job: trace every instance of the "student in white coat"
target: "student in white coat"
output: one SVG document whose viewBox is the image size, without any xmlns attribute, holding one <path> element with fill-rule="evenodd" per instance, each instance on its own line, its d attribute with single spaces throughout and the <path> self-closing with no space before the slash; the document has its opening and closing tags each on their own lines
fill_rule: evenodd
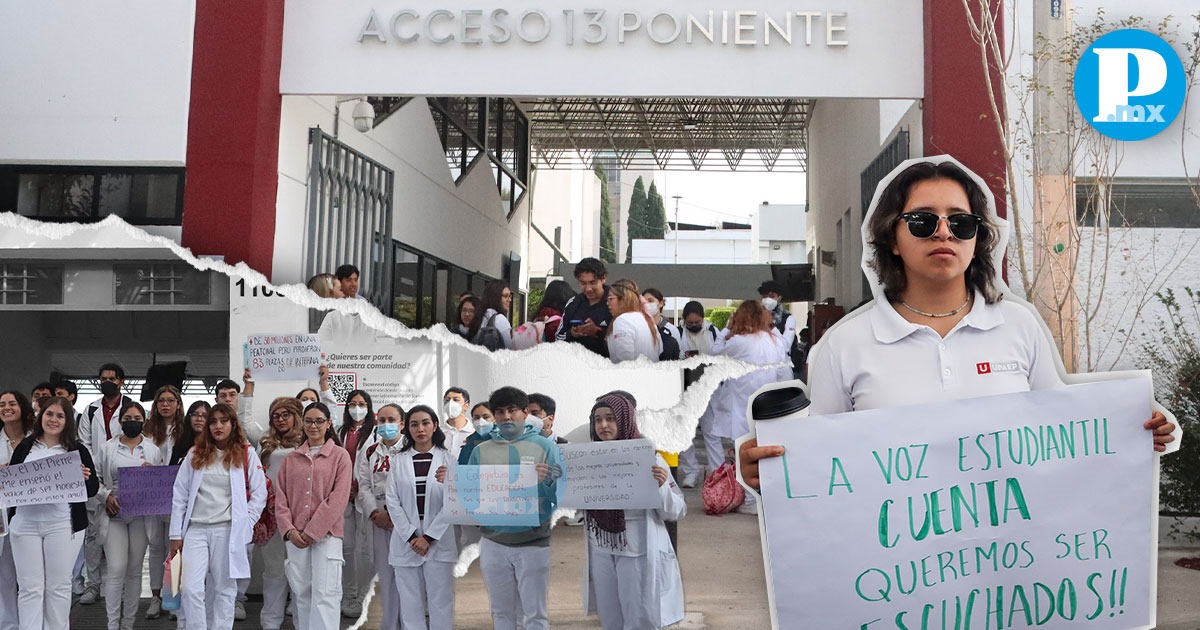
<svg viewBox="0 0 1200 630">
<path fill-rule="evenodd" d="M 404 445 L 394 461 L 395 465 L 387 491 L 386 502 L 393 525 L 389 557 L 399 589 L 403 630 L 424 630 L 426 612 L 429 617 L 429 630 L 452 630 L 454 616 L 454 595 L 453 570 L 458 554 L 454 531 L 443 512 L 444 486 L 435 479 L 435 471 L 449 463 L 450 455 L 444 446 L 445 438 L 433 409 L 423 405 L 409 409 L 403 430 Z"/>
<path fill-rule="evenodd" d="M 402 446 L 401 427 L 404 421 L 404 411 L 398 404 L 385 404 L 377 411 L 375 429 L 378 441 L 370 445 L 360 454 L 355 463 L 355 476 L 358 486 L 358 492 L 355 500 L 358 511 L 367 516 L 370 522 L 374 564 L 378 582 L 375 595 L 382 602 L 382 617 L 380 630 L 397 630 L 400 626 L 400 595 L 396 585 L 394 573 L 389 560 L 389 547 L 393 529 L 393 523 L 387 508 L 386 498 L 388 485 L 393 473 L 395 458 Z"/>
<path fill-rule="evenodd" d="M 4 435 L 0 442 L 0 465 L 8 465 L 14 450 L 29 433 L 35 421 L 35 414 L 30 402 L 23 393 L 15 390 L 0 392 L 0 421 Z M 5 536 L 0 539 L 0 630 L 18 630 L 18 621 L 16 568 L 14 563 L 10 537 Z"/>
<path fill-rule="evenodd" d="M 273 400 L 269 407 L 269 430 L 259 443 L 259 454 L 269 480 L 274 488 L 278 488 L 280 471 L 283 460 L 305 441 L 302 425 L 302 402 L 296 398 L 281 397 Z M 279 630 L 284 621 L 289 590 L 284 564 L 286 556 L 285 543 L 282 537 L 283 532 L 278 532 L 261 549 L 263 565 L 262 573 L 263 605 L 260 615 L 260 621 L 264 630 Z"/>
<path fill-rule="evenodd" d="M 168 560 L 181 552 L 183 571 L 181 590 L 187 630 L 228 630 L 233 627 L 233 614 L 237 588 L 236 579 L 249 576 L 249 565 L 244 546 L 251 541 L 253 529 L 265 506 L 267 496 L 264 472 L 257 454 L 247 443 L 235 410 L 229 405 L 220 402 L 210 410 L 205 431 L 196 436 L 195 444 L 181 464 L 174 486 Z M 213 589 L 210 605 L 206 606 L 206 588 Z"/>
<path fill-rule="evenodd" d="M 672 480 L 666 462 L 657 454 L 657 463 L 651 471 L 659 487 L 660 505 L 653 510 L 590 510 L 586 511 L 587 541 L 584 588 L 585 612 L 599 612 L 603 630 L 647 630 L 666 627 L 679 621 L 684 617 L 684 601 L 679 567 L 664 521 L 677 521 L 686 515 L 686 506 L 682 492 Z M 640 438 L 633 407 L 627 399 L 614 393 L 603 396 L 593 407 L 591 414 L 591 435 L 593 442 Z"/>
<path fill-rule="evenodd" d="M 112 438 L 103 445 L 97 457 L 97 464 L 101 484 L 97 495 L 104 509 L 101 513 L 100 536 L 107 561 L 107 570 L 103 577 L 108 630 L 132 630 L 141 595 L 142 569 L 150 539 L 161 535 L 159 524 L 161 520 L 155 516 L 126 516 L 122 514 L 118 471 L 122 468 L 165 465 L 166 461 L 159 447 L 143 434 L 146 421 L 146 411 L 138 402 L 128 402 L 120 409 L 121 434 Z"/>
<path fill-rule="evenodd" d="M 628 279 L 621 279 L 611 284 L 607 299 L 607 306 L 614 318 L 607 332 L 607 345 L 610 359 L 615 363 L 634 360 L 640 356 L 648 358 L 651 362 L 657 362 L 662 352 L 662 342 L 652 318 L 645 311 L 642 304 L 642 299 L 635 282 Z"/>
<path fill-rule="evenodd" d="M 681 350 L 685 357 L 702 356 L 713 356 L 721 353 L 725 343 L 725 336 L 719 332 L 713 324 L 705 320 L 704 309 L 699 301 L 689 301 L 682 310 L 683 324 Z M 715 470 L 724 460 L 724 449 L 721 438 L 713 432 L 714 409 L 711 401 L 699 419 L 698 424 L 705 446 L 709 472 Z M 704 478 L 696 454 L 695 446 L 691 446 L 679 454 L 680 487 L 693 489 Z M 685 374 L 685 385 L 692 383 L 703 374 L 703 366 Z"/>
<path fill-rule="evenodd" d="M 169 460 L 175 445 L 186 428 L 189 418 L 185 418 L 182 405 L 182 395 L 179 389 L 171 385 L 165 385 L 156 390 L 153 404 L 146 419 L 144 433 L 158 447 L 165 459 Z M 149 536 L 149 567 L 161 567 L 165 561 L 169 539 L 169 517 L 157 516 L 147 518 L 147 527 L 158 529 Z M 161 593 L 163 572 L 151 570 L 150 585 L 152 594 L 151 601 L 146 613 L 148 619 L 158 618 L 161 614 Z"/>
</svg>

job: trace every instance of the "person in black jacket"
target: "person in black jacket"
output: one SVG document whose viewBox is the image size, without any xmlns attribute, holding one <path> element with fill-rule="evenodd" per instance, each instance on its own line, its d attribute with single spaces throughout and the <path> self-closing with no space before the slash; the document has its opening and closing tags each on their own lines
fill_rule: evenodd
<svg viewBox="0 0 1200 630">
<path fill-rule="evenodd" d="M 83 541 L 83 531 L 88 527 L 88 516 L 84 501 L 68 504 L 39 504 L 9 509 L 10 532 L 19 588 L 18 603 L 21 629 L 69 628 L 72 570 Z M 66 398 L 54 397 L 44 403 L 31 433 L 14 450 L 10 464 L 14 465 L 75 451 L 79 452 L 88 497 L 96 496 L 99 488 L 99 478 L 91 473 L 95 467 L 90 451 L 77 439 L 74 408 Z"/>
</svg>

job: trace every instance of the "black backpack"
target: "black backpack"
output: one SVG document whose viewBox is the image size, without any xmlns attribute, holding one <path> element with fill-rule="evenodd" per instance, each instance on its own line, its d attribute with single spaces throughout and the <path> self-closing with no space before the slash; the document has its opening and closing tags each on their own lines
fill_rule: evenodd
<svg viewBox="0 0 1200 630">
<path fill-rule="evenodd" d="M 491 351 L 496 351 L 504 348 L 504 344 L 501 335 L 493 322 L 496 314 L 493 314 L 481 328 L 477 332 L 471 341 L 473 344 L 482 346 Z"/>
<path fill-rule="evenodd" d="M 657 327 L 658 334 L 662 342 L 663 350 L 659 357 L 659 361 L 674 360 L 680 359 L 680 345 L 678 339 L 676 339 L 673 332 L 666 325 L 660 324 Z"/>
</svg>

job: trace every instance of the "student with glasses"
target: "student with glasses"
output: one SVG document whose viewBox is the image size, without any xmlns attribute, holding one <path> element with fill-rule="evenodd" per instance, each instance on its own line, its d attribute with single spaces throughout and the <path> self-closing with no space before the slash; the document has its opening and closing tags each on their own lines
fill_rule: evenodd
<svg viewBox="0 0 1200 630">
<path fill-rule="evenodd" d="M 513 297 L 512 292 L 508 285 L 502 281 L 491 281 L 486 284 L 480 306 L 483 310 L 482 314 L 477 314 L 478 328 L 494 327 L 499 334 L 504 348 L 512 349 L 512 326 L 510 318 L 510 311 Z"/>
<path fill-rule="evenodd" d="M 994 200 L 981 179 L 946 155 L 906 162 L 891 173 L 865 218 L 864 240 L 873 274 L 875 300 L 831 328 L 809 355 L 810 413 L 817 415 L 1062 387 L 1053 346 L 1034 312 L 1013 300 L 1005 300 L 1005 288 L 996 276 L 1003 254 L 1004 233 L 996 217 Z M 782 446 L 759 447 L 754 439 L 742 446 L 743 475 L 750 486 L 758 487 L 758 459 L 782 455 Z M 1157 410 L 1143 426 L 1153 432 L 1154 449 L 1161 452 L 1182 433 Z M 1001 375 L 976 373 L 975 364 L 986 361 L 1017 365 L 1017 371 Z"/>
<path fill-rule="evenodd" d="M 299 398 L 281 397 L 273 400 L 269 407 L 269 428 L 259 444 L 259 454 L 267 477 L 274 488 L 279 488 L 279 474 L 283 461 L 305 441 L 302 419 L 303 408 Z M 277 630 L 283 625 L 289 589 L 285 572 L 285 544 L 282 536 L 284 532 L 280 531 L 261 549 L 263 565 L 263 605 L 260 617 L 261 624 L 264 630 Z"/>
<path fill-rule="evenodd" d="M 142 567 L 151 538 L 162 536 L 161 518 L 157 516 L 126 516 L 123 512 L 120 491 L 120 469 L 148 466 L 160 466 L 166 464 L 162 449 L 144 434 L 147 417 L 144 407 L 136 402 L 129 402 L 120 411 L 121 435 L 114 437 L 103 445 L 96 459 L 100 481 L 100 487 L 97 496 L 104 509 L 101 513 L 100 532 L 107 568 L 103 578 L 108 630 L 132 630 L 140 599 L 142 580 Z M 163 566 L 152 562 L 151 567 Z"/>
<path fill-rule="evenodd" d="M 350 499 L 352 466 L 349 455 L 340 445 L 332 424 L 328 407 L 319 402 L 310 405 L 303 415 L 303 429 L 306 441 L 284 459 L 278 475 L 279 483 L 276 494 L 276 515 L 278 528 L 287 543 L 285 569 L 296 606 L 294 621 L 297 627 L 306 630 L 337 630 L 339 626 L 339 603 L 342 593 L 344 510 Z"/>
<path fill-rule="evenodd" d="M 188 420 L 184 417 L 181 391 L 173 385 L 164 385 L 156 390 L 154 400 L 149 413 L 145 420 L 144 433 L 155 444 L 166 459 L 173 453 L 182 433 L 188 426 Z M 165 561 L 169 539 L 169 516 L 153 516 L 146 519 L 147 528 L 156 529 L 148 538 L 150 567 L 161 567 Z M 162 611 L 161 605 L 162 571 L 151 571 L 150 578 L 152 597 L 145 616 L 149 619 L 159 618 Z M 188 439 L 189 449 L 193 439 Z"/>
<path fill-rule="evenodd" d="M 247 443 L 235 410 L 229 404 L 219 403 L 208 414 L 205 430 L 197 435 L 196 442 L 181 464 L 174 484 L 168 560 L 182 552 L 182 617 L 188 630 L 228 630 L 232 628 L 238 578 L 250 577 L 250 569 L 245 547 L 252 540 L 253 528 L 266 504 L 267 495 L 265 478 L 258 455 Z"/>
</svg>

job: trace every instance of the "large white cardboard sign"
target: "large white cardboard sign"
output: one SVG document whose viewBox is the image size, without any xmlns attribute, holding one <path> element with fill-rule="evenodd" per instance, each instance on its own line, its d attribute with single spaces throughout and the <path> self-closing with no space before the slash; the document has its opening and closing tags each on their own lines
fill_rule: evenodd
<svg viewBox="0 0 1200 630">
<path fill-rule="evenodd" d="M 87 500 L 86 483 L 82 474 L 80 455 L 75 451 L 0 468 L 0 504 L 7 508 L 39 504 L 81 502 Z"/>
<path fill-rule="evenodd" d="M 562 455 L 566 484 L 561 507 L 583 509 L 652 509 L 660 505 L 659 487 L 651 470 L 656 461 L 655 446 L 647 439 L 638 439 L 576 444 L 559 445 Z"/>
<path fill-rule="evenodd" d="M 293 333 L 294 334 L 256 334 L 248 336 L 245 348 L 245 359 L 253 378 L 258 381 L 269 381 L 316 380 L 323 356 L 318 335 Z"/>
<path fill-rule="evenodd" d="M 937 628 L 1089 628 L 1118 630 L 1153 627 L 1155 556 L 1152 534 L 1157 507 L 1154 486 L 1156 460 L 1143 422 L 1150 417 L 1151 385 L 1146 378 L 924 405 L 757 423 L 759 444 L 783 444 L 787 455 L 761 462 L 762 495 L 776 619 L 780 628 L 926 629 Z"/>
</svg>

